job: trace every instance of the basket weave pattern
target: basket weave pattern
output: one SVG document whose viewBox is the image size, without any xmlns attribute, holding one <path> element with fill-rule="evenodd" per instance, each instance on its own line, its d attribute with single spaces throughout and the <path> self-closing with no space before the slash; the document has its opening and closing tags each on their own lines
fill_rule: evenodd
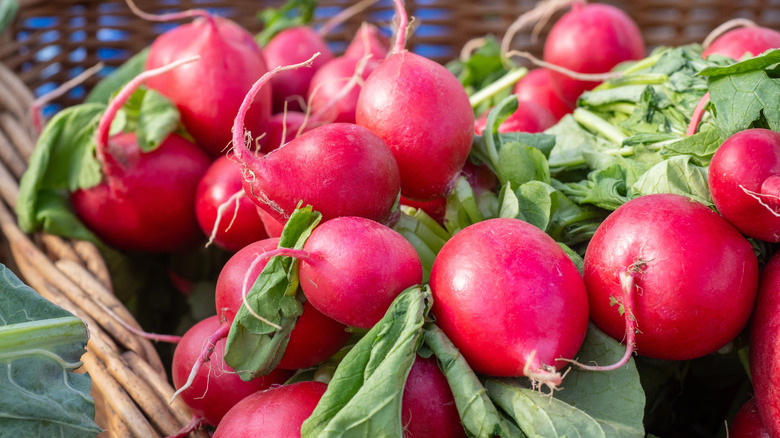
<svg viewBox="0 0 780 438">
<path fill-rule="evenodd" d="M 180 399 L 168 404 L 173 391 L 152 343 L 131 333 L 116 321 L 116 316 L 138 327 L 130 313 L 112 294 L 110 280 L 104 263 L 94 245 L 47 235 L 27 236 L 18 229 L 13 211 L 18 194 L 18 184 L 37 139 L 28 114 L 34 95 L 53 88 L 101 60 L 113 68 L 146 46 L 160 33 L 172 25 L 146 22 L 134 16 L 122 1 L 24 0 L 12 31 L 3 36 L 0 52 L 0 194 L 0 228 L 11 250 L 12 260 L 0 260 L 16 269 L 25 281 L 50 300 L 87 321 L 91 336 L 83 362 L 93 379 L 100 426 L 108 430 L 107 436 L 155 437 L 174 433 L 191 419 L 189 410 Z M 637 21 L 649 47 L 699 42 L 716 26 L 733 17 L 749 18 L 764 26 L 780 29 L 780 5 L 766 0 L 655 0 L 651 1 L 606 1 L 623 9 Z M 407 47 L 442 62 L 457 57 L 461 47 L 470 39 L 490 34 L 500 36 L 513 20 L 536 4 L 531 0 L 483 0 L 479 1 L 407 0 L 407 11 L 418 19 L 418 27 Z M 158 2 L 138 0 L 138 6 L 151 13 L 200 7 L 234 19 L 253 33 L 261 28 L 254 15 L 263 6 L 278 6 L 282 1 L 176 1 Z M 364 20 L 388 26 L 393 15 L 392 3 L 384 0 L 359 13 L 327 36 L 338 52 Z M 549 23 L 538 41 L 530 37 L 530 29 L 516 36 L 513 48 L 539 54 Z M 317 24 L 353 1 L 321 0 Z M 59 105 L 75 105 L 99 78 L 90 78 L 84 86 L 58 99 Z M 203 431 L 191 436 L 208 436 Z"/>
</svg>

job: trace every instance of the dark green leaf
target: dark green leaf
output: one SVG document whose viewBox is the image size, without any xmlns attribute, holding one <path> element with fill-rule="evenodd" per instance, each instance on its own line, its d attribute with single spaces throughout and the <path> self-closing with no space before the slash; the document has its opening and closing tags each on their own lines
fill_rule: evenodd
<svg viewBox="0 0 780 438">
<path fill-rule="evenodd" d="M 20 227 L 26 232 L 33 232 L 44 229 L 44 225 L 54 225 L 48 221 L 57 214 L 49 211 L 44 214 L 40 211 L 45 207 L 51 209 L 57 191 L 74 191 L 81 188 L 90 188 L 100 183 L 102 176 L 101 167 L 95 156 L 94 132 L 105 105 L 96 103 L 70 107 L 60 112 L 47 124 L 40 137 L 30 160 L 29 166 L 21 181 L 18 202 L 16 208 Z M 81 238 L 84 234 L 82 230 L 74 230 Z M 62 225 L 60 232 L 71 227 Z"/>
<path fill-rule="evenodd" d="M 393 302 L 385 315 L 354 347 L 345 357 L 337 369 L 325 393 L 312 414 L 303 424 L 301 431 L 302 438 L 349 437 L 368 437 L 379 436 L 402 437 L 401 402 L 406 379 L 413 363 L 422 338 L 422 325 L 432 303 L 429 287 L 413 286 L 400 294 Z"/>
<path fill-rule="evenodd" d="M 236 370 L 242 379 L 247 380 L 266 374 L 275 368 L 284 353 L 290 333 L 302 311 L 302 305 L 295 296 L 298 288 L 297 270 L 295 260 L 290 257 L 277 256 L 271 258 L 248 292 L 246 298 L 246 304 L 242 306 L 234 319 L 227 339 L 224 358 L 226 363 Z M 321 214 L 308 207 L 296 209 L 286 224 L 280 239 L 279 247 L 301 249 L 306 240 L 321 219 Z M 262 321 L 250 312 L 246 305 L 247 303 L 256 314 L 264 319 L 280 326 L 280 330 Z"/>
<path fill-rule="evenodd" d="M 567 255 L 572 261 L 580 274 L 581 276 L 583 272 L 584 261 L 583 257 L 574 251 L 567 245 L 563 243 L 558 242 L 559 245 L 564 251 Z"/>
<path fill-rule="evenodd" d="M 87 96 L 84 103 L 108 103 L 112 96 L 116 94 L 126 83 L 143 72 L 148 54 L 149 49 L 146 48 L 134 55 L 110 74 L 96 84 Z"/>
<path fill-rule="evenodd" d="M 176 130 L 180 121 L 180 115 L 178 110 L 174 104 L 155 90 L 148 90 L 144 95 L 140 107 L 138 118 L 137 141 L 139 146 L 143 152 L 148 152 L 157 148 L 163 140 Z"/>
<path fill-rule="evenodd" d="M 679 155 L 663 161 L 649 169 L 631 188 L 631 197 L 659 193 L 672 193 L 686 196 L 708 205 L 712 205 L 707 179 L 707 169 L 693 164 L 690 156 Z"/>
<path fill-rule="evenodd" d="M 484 387 L 466 361 L 442 330 L 432 323 L 428 323 L 424 327 L 423 334 L 425 343 L 435 354 L 449 383 L 464 427 L 470 437 L 482 438 L 505 437 L 514 437 L 509 429 L 507 423 L 495 407 L 485 392 Z"/>
<path fill-rule="evenodd" d="M 695 164 L 701 166 L 708 166 L 714 154 L 724 140 L 717 129 L 709 124 L 705 124 L 695 135 L 685 137 L 678 141 L 665 144 L 661 150 L 661 156 L 668 157 L 682 155 L 689 155 Z"/>
<path fill-rule="evenodd" d="M 519 208 L 518 218 L 519 218 L 536 226 L 542 230 L 546 230 L 557 204 L 556 200 L 553 195 L 555 191 L 550 185 L 539 181 L 531 181 L 522 185 L 515 192 L 518 200 Z"/>
<path fill-rule="evenodd" d="M 519 186 L 530 181 L 540 181 L 546 183 L 550 183 L 550 172 L 547 160 L 543 153 L 539 149 L 517 142 L 509 142 L 501 144 L 498 153 L 498 159 L 496 165 L 496 172 L 499 178 L 502 183 L 510 182 L 515 186 Z"/>
<path fill-rule="evenodd" d="M 554 135 L 542 133 L 511 132 L 509 133 L 498 133 L 499 144 L 518 142 L 530 146 L 539 150 L 544 154 L 545 158 L 549 158 L 551 152 L 555 145 L 556 140 Z"/>
<path fill-rule="evenodd" d="M 774 49 L 755 57 L 733 64 L 725 66 L 709 67 L 702 70 L 698 75 L 712 78 L 765 70 L 769 67 L 774 65 L 780 63 L 780 49 Z"/>
<path fill-rule="evenodd" d="M 10 25 L 16 17 L 19 9 L 19 4 L 17 0 L 0 0 L 0 34 L 2 34 Z"/>
<path fill-rule="evenodd" d="M 93 420 L 95 412 L 94 402 L 90 394 L 91 381 L 88 375 L 69 372 L 81 366 L 80 358 L 84 354 L 88 336 L 86 325 L 81 320 L 46 300 L 20 281 L 6 266 L 0 265 L 0 323 L 0 394 L 0 437 L 46 437 L 50 436 L 79 438 L 95 436 L 101 431 Z"/>
<path fill-rule="evenodd" d="M 317 4 L 316 0 L 288 0 L 285 4 L 278 8 L 266 8 L 258 13 L 258 17 L 264 25 L 264 29 L 255 38 L 259 45 L 263 47 L 275 36 L 286 29 L 309 24 L 313 17 Z"/>
</svg>

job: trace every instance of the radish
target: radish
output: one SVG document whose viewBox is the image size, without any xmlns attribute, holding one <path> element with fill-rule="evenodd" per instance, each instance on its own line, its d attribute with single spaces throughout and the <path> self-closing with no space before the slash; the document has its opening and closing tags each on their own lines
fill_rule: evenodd
<svg viewBox="0 0 780 438">
<path fill-rule="evenodd" d="M 375 25 L 364 22 L 359 29 L 351 41 L 344 53 L 343 57 L 362 58 L 368 54 L 372 55 L 372 59 L 379 60 L 383 59 L 389 54 L 390 48 L 390 41 Z"/>
<path fill-rule="evenodd" d="M 584 283 L 573 262 L 552 238 L 529 223 L 515 219 L 490 219 L 464 228 L 445 244 L 433 264 L 430 281 L 434 301 L 432 312 L 438 325 L 463 355 L 475 372 L 496 376 L 527 376 L 535 383 L 541 383 L 554 388 L 563 379 L 555 369 L 565 364 L 560 358 L 573 358 L 584 340 L 588 322 L 588 303 Z"/>
<path fill-rule="evenodd" d="M 708 174 L 708 182 L 714 203 L 721 215 L 744 234 L 754 238 L 770 242 L 780 242 L 780 133 L 765 129 L 750 129 L 733 134 L 718 148 L 711 161 Z"/>
<path fill-rule="evenodd" d="M 520 132 L 535 133 L 542 132 L 554 125 L 556 121 L 554 116 L 548 109 L 541 105 L 530 101 L 519 101 L 517 110 L 508 117 L 498 126 L 498 133 Z M 484 112 L 475 122 L 475 134 L 482 135 L 486 127 L 487 122 L 488 112 Z"/>
<path fill-rule="evenodd" d="M 235 119 L 233 146 L 235 156 L 244 169 L 244 188 L 254 202 L 278 221 L 284 223 L 300 202 L 313 208 L 321 213 L 324 221 L 341 216 L 359 216 L 391 224 L 398 212 L 392 211 L 400 190 L 400 179 L 398 167 L 389 149 L 382 139 L 367 129 L 356 125 L 339 123 L 322 126 L 310 131 L 263 157 L 259 157 L 249 151 L 244 139 L 244 118 L 254 96 L 270 78 L 280 71 L 299 67 L 304 64 L 276 68 L 258 80 L 247 95 Z"/>
<path fill-rule="evenodd" d="M 262 52 L 251 34 L 230 20 L 211 16 L 206 10 L 193 10 L 181 13 L 156 16 L 141 12 L 129 1 L 130 6 L 138 16 L 151 21 L 166 21 L 195 16 L 201 19 L 177 27 L 160 35 L 151 45 L 146 63 L 146 70 L 152 69 L 195 55 L 200 56 L 201 62 L 177 70 L 172 74 L 150 80 L 147 86 L 158 91 L 173 101 L 181 113 L 182 123 L 197 144 L 214 158 L 226 150 L 231 139 L 230 132 L 234 115 L 242 102 L 243 98 L 256 79 L 268 71 Z M 259 133 L 265 121 L 271 114 L 271 89 L 265 89 L 257 98 L 252 111 L 246 116 L 248 129 Z"/>
<path fill-rule="evenodd" d="M 254 204 L 242 191 L 242 177 L 238 165 L 225 155 L 214 161 L 205 173 L 197 186 L 195 208 L 197 220 L 202 231 L 209 235 L 213 235 L 213 240 L 216 245 L 228 251 L 236 251 L 251 243 L 268 237 L 265 231 L 264 224 L 259 215 Z"/>
<path fill-rule="evenodd" d="M 728 434 L 728 438 L 771 438 L 770 434 L 764 426 L 761 419 L 755 399 L 752 398 L 745 402 L 737 413 L 729 427 Z"/>
<path fill-rule="evenodd" d="M 451 390 L 447 379 L 440 369 L 436 357 L 424 358 L 418 355 L 415 360 L 407 377 L 402 400 L 402 409 L 401 416 L 404 429 L 404 438 L 458 438 L 467 436 L 460 420 L 460 416 Z"/>
<path fill-rule="evenodd" d="M 780 311 L 780 296 L 777 292 L 780 288 L 780 257 L 776 253 L 764 267 L 761 276 L 758 294 L 752 316 L 750 330 L 750 344 L 749 353 L 750 369 L 757 408 L 766 430 L 773 436 L 780 436 L 780 397 L 777 391 L 780 386 L 780 322 L 778 318 Z"/>
<path fill-rule="evenodd" d="M 281 384 L 292 376 L 293 372 L 284 370 L 275 370 L 266 375 L 247 382 L 243 381 L 223 360 L 225 340 L 221 339 L 213 345 L 208 346 L 214 350 L 210 360 L 200 368 L 192 384 L 180 394 L 195 415 L 203 417 L 210 424 L 216 426 L 231 408 L 245 397 L 276 384 Z M 200 355 L 209 338 L 221 325 L 218 316 L 212 316 L 196 324 L 187 331 L 178 344 L 173 356 L 172 369 L 172 377 L 175 388 L 179 388 L 186 382 L 192 367 Z"/>
<path fill-rule="evenodd" d="M 293 329 L 284 354 L 277 366 L 278 369 L 298 369 L 311 367 L 329 358 L 345 345 L 351 336 L 346 326 L 326 317 L 310 304 L 305 302 L 302 315 L 298 319 Z M 243 302 L 244 283 L 253 284 L 270 258 L 260 258 L 258 263 L 253 263 L 260 255 L 277 249 L 279 239 L 266 239 L 249 245 L 230 258 L 221 271 L 217 281 L 215 299 L 218 317 L 231 324 Z"/>
<path fill-rule="evenodd" d="M 104 174 L 104 180 L 97 186 L 71 193 L 71 201 L 76 214 L 101 240 L 119 249 L 135 251 L 162 252 L 181 250 L 193 245 L 203 237 L 198 226 L 195 215 L 195 193 L 199 180 L 209 166 L 209 158 L 195 145 L 175 134 L 169 135 L 155 150 L 143 153 L 137 143 L 135 133 L 121 133 L 108 138 L 111 123 L 120 108 L 140 85 L 149 78 L 163 74 L 194 59 L 187 59 L 153 70 L 147 71 L 130 81 L 107 107 L 95 134 L 96 151 Z"/>
<path fill-rule="evenodd" d="M 771 49 L 780 48 L 780 32 L 769 28 L 760 27 L 753 24 L 752 26 L 735 29 L 729 31 L 721 35 L 705 48 L 701 56 L 706 59 L 710 55 L 717 54 L 729 57 L 733 59 L 738 60 L 749 53 L 755 57 Z"/>
<path fill-rule="evenodd" d="M 316 53 L 322 54 L 312 62 L 312 68 L 283 71 L 271 80 L 271 88 L 273 92 L 273 112 L 278 113 L 284 110 L 286 101 L 288 110 L 299 111 L 304 107 L 301 103 L 309 93 L 309 85 L 313 76 L 317 70 L 334 57 L 323 38 L 318 32 L 308 26 L 299 26 L 286 29 L 275 36 L 262 48 L 269 69 L 303 62 Z M 255 78 L 261 76 L 256 74 Z"/>
<path fill-rule="evenodd" d="M 514 92 L 518 97 L 518 101 L 529 101 L 540 105 L 548 109 L 553 116 L 556 122 L 566 115 L 572 112 L 573 108 L 566 104 L 555 92 L 552 82 L 551 76 L 552 72 L 548 69 L 544 68 L 538 68 L 527 72 L 529 73 L 514 85 Z"/>
<path fill-rule="evenodd" d="M 277 238 L 281 236 L 285 223 L 281 222 L 259 207 L 256 208 L 264 224 L 265 230 L 269 237 Z"/>
<path fill-rule="evenodd" d="M 309 100 L 313 117 L 318 120 L 347 123 L 355 123 L 355 115 L 357 102 L 361 89 L 360 85 L 373 71 L 378 65 L 378 60 L 369 54 L 363 58 L 349 57 L 345 56 L 332 59 L 321 67 L 314 75 L 311 80 Z"/>
<path fill-rule="evenodd" d="M 395 0 L 399 22 L 399 27 L 393 53 L 378 66 L 365 82 L 357 103 L 356 116 L 357 124 L 365 127 L 376 133 L 389 145 L 398 164 L 401 176 L 401 194 L 408 198 L 423 201 L 445 196 L 453 186 L 469 154 L 473 137 L 474 115 L 465 90 L 455 76 L 438 63 L 404 50 L 407 17 L 402 0 Z"/>
<path fill-rule="evenodd" d="M 260 152 L 267 153 L 280 147 L 298 136 L 299 132 L 302 134 L 326 123 L 313 118 L 301 112 L 295 111 L 288 111 L 283 113 L 275 114 L 268 119 L 265 128 L 265 136 L 259 141 L 263 146 Z"/>
<path fill-rule="evenodd" d="M 369 329 L 381 319 L 396 296 L 406 289 L 422 282 L 422 265 L 414 247 L 397 232 L 372 220 L 358 217 L 339 217 L 323 223 L 315 228 L 301 250 L 282 248 L 266 253 L 263 258 L 279 255 L 294 257 L 299 260 L 300 285 L 309 303 L 328 317 L 347 325 Z"/>
<path fill-rule="evenodd" d="M 406 206 L 425 211 L 430 217 L 440 224 L 443 224 L 446 212 L 446 198 L 437 198 L 430 201 L 416 201 L 401 197 L 400 200 L 400 204 Z"/>
<path fill-rule="evenodd" d="M 632 19 L 618 8 L 604 4 L 591 4 L 573 3 L 571 11 L 563 15 L 555 24 L 548 35 L 544 47 L 544 61 L 580 73 L 606 73 L 621 62 L 642 59 L 645 55 L 644 43 L 640 30 Z M 551 82 L 557 95 L 570 107 L 574 107 L 577 99 L 583 92 L 595 87 L 599 82 L 583 81 L 569 77 L 561 73 L 552 71 L 550 75 Z"/>
<path fill-rule="evenodd" d="M 636 198 L 618 207 L 597 229 L 586 250 L 583 273 L 588 294 L 592 320 L 600 329 L 617 340 L 625 340 L 627 348 L 623 359 L 612 366 L 587 367 L 591 369 L 614 369 L 627 362 L 634 349 L 641 355 L 668 360 L 687 360 L 713 353 L 731 341 L 744 327 L 750 315 L 756 293 L 758 278 L 758 262 L 749 242 L 723 218 L 704 205 L 681 195 L 667 194 L 653 194 Z"/>
<path fill-rule="evenodd" d="M 313 381 L 306 381 L 278 387 L 254 394 L 244 399 L 226 414 L 214 433 L 213 438 L 251 437 L 301 438 L 301 425 L 311 414 L 327 388 L 326 384 Z"/>
</svg>

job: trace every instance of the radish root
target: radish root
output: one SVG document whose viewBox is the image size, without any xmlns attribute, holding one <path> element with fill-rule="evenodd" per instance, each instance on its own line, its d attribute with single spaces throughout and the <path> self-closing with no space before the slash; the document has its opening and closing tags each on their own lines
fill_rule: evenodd
<svg viewBox="0 0 780 438">
<path fill-rule="evenodd" d="M 532 37 L 535 41 L 538 35 L 554 13 L 574 3 L 583 3 L 583 0 L 546 0 L 538 3 L 535 7 L 519 16 L 508 28 L 501 41 L 501 54 L 508 59 L 511 42 L 520 30 L 532 23 L 536 23 L 532 33 Z"/>
<path fill-rule="evenodd" d="M 221 340 L 227 337 L 230 329 L 230 324 L 222 324 L 219 329 L 215 332 L 204 342 L 201 353 L 195 362 L 186 383 L 173 394 L 169 402 L 170 404 L 180 394 L 191 386 L 201 366 L 208 361 L 217 343 Z"/>
<path fill-rule="evenodd" d="M 579 73 L 558 65 L 549 63 L 539 59 L 530 53 L 525 51 L 516 51 L 512 50 L 506 54 L 507 57 L 518 56 L 525 58 L 532 62 L 535 65 L 549 69 L 565 75 L 574 79 L 585 81 L 604 81 L 617 78 L 621 76 L 622 72 L 588 73 Z"/>
<path fill-rule="evenodd" d="M 188 18 L 195 18 L 200 17 L 206 19 L 216 30 L 216 24 L 212 15 L 206 9 L 193 9 L 185 11 L 157 15 L 148 13 L 140 10 L 133 0 L 126 0 L 127 5 L 135 15 L 147 21 L 160 22 L 164 22 Z"/>
<path fill-rule="evenodd" d="M 238 213 L 239 207 L 239 200 L 246 195 L 245 190 L 241 189 L 234 194 L 227 200 L 221 204 L 219 206 L 217 210 L 217 216 L 207 243 L 206 243 L 205 247 L 209 247 L 213 242 L 216 237 L 220 223 L 224 215 L 231 203 L 234 204 L 234 209 L 232 218 L 226 229 L 223 231 L 228 232 L 234 223 Z"/>
<path fill-rule="evenodd" d="M 63 95 L 75 87 L 83 83 L 85 80 L 99 72 L 105 65 L 102 61 L 85 70 L 76 76 L 63 83 L 55 89 L 42 95 L 34 100 L 31 105 L 30 110 L 33 126 L 39 135 L 43 129 L 43 124 L 41 110 L 42 107 L 51 101 Z"/>
<path fill-rule="evenodd" d="M 379 0 L 363 0 L 342 10 L 331 18 L 318 30 L 318 34 L 323 37 L 330 33 L 335 28 L 343 23 L 350 18 L 358 14 Z"/>
<path fill-rule="evenodd" d="M 205 427 L 208 423 L 205 418 L 201 417 L 197 415 L 193 415 L 192 419 L 187 424 L 174 434 L 165 438 L 186 438 L 191 433 L 197 430 Z"/>
<path fill-rule="evenodd" d="M 736 19 L 729 20 L 717 27 L 706 37 L 702 43 L 703 49 L 706 49 L 719 37 L 730 30 L 741 27 L 759 27 L 756 23 L 751 20 L 743 18 L 734 18 Z"/>
</svg>

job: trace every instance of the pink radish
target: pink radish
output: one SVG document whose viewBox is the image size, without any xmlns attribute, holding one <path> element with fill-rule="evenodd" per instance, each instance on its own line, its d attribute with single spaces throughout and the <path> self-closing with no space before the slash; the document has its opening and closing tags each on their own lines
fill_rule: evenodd
<svg viewBox="0 0 780 438">
<path fill-rule="evenodd" d="M 223 360 L 225 340 L 221 339 L 212 346 L 213 352 L 208 363 L 200 368 L 191 386 L 180 394 L 182 398 L 196 415 L 204 417 L 209 424 L 216 426 L 231 408 L 245 397 L 276 384 L 281 384 L 294 374 L 285 370 L 277 370 L 248 382 L 243 381 Z M 187 331 L 178 344 L 174 353 L 172 367 L 172 377 L 175 387 L 179 388 L 186 382 L 192 368 L 208 339 L 220 326 L 220 321 L 217 316 L 212 316 L 196 324 Z"/>
<path fill-rule="evenodd" d="M 398 164 L 401 176 L 401 194 L 407 198 L 425 201 L 446 195 L 453 186 L 468 156 L 473 138 L 474 120 L 473 112 L 465 90 L 454 75 L 441 65 L 404 49 L 407 16 L 401 0 L 395 0 L 399 22 L 399 29 L 393 53 L 378 66 L 366 81 L 358 100 L 356 114 L 357 124 L 365 127 L 376 133 L 389 145 Z"/>
<path fill-rule="evenodd" d="M 261 208 L 257 206 L 257 210 L 264 224 L 264 228 L 269 237 L 276 238 L 280 237 L 283 231 L 285 223 L 281 222 Z"/>
<path fill-rule="evenodd" d="M 323 223 L 313 230 L 302 250 L 283 248 L 267 253 L 266 257 L 281 255 L 295 257 L 300 261 L 299 268 L 300 285 L 309 303 L 328 317 L 347 325 L 369 329 L 381 319 L 396 296 L 406 289 L 422 282 L 422 266 L 414 247 L 397 232 L 374 221 L 358 217 L 339 217 Z"/>
<path fill-rule="evenodd" d="M 153 69 L 180 59 L 200 55 L 201 62 L 178 69 L 172 74 L 150 80 L 147 86 L 160 92 L 176 104 L 181 114 L 182 123 L 198 144 L 214 158 L 228 149 L 233 118 L 246 94 L 256 79 L 268 71 L 262 52 L 251 34 L 230 20 L 211 16 L 206 10 L 193 10 L 181 13 L 156 16 L 140 12 L 132 2 L 128 2 L 136 14 L 149 21 L 166 21 L 189 17 L 202 17 L 190 23 L 182 25 L 160 35 L 151 45 L 145 69 Z M 266 89 L 257 98 L 253 109 L 247 116 L 247 126 L 254 132 L 260 133 L 264 122 L 271 114 L 271 89 Z"/>
<path fill-rule="evenodd" d="M 555 124 L 555 118 L 549 110 L 542 105 L 529 101 L 519 101 L 517 110 L 508 117 L 498 126 L 498 133 L 520 132 L 535 133 L 542 132 Z M 488 114 L 487 112 L 475 120 L 475 134 L 482 135 L 486 127 Z"/>
<path fill-rule="evenodd" d="M 96 149 L 105 178 L 100 184 L 92 188 L 79 190 L 71 194 L 71 200 L 76 214 L 99 238 L 110 245 L 123 250 L 158 252 L 181 250 L 193 245 L 203 237 L 196 221 L 194 205 L 197 184 L 209 165 L 209 159 L 198 147 L 176 134 L 169 135 L 155 150 L 145 153 L 140 150 L 134 133 L 124 133 L 115 135 L 109 139 L 110 126 L 117 112 L 137 88 L 150 77 L 158 76 L 195 59 L 185 59 L 154 70 L 146 71 L 128 83 L 109 105 L 100 121 L 95 135 Z"/>
<path fill-rule="evenodd" d="M 214 161 L 203 176 L 197 187 L 195 208 L 197 219 L 201 229 L 206 234 L 211 236 L 214 231 L 213 240 L 216 245 L 229 251 L 236 251 L 251 243 L 268 237 L 265 231 L 264 224 L 256 210 L 255 206 L 243 192 L 242 185 L 242 177 L 239 166 L 228 157 L 224 156 Z"/>
<path fill-rule="evenodd" d="M 728 433 L 728 438 L 771 438 L 761 419 L 755 399 L 752 398 L 745 402 L 737 413 L 733 421 L 729 426 Z"/>
<path fill-rule="evenodd" d="M 434 301 L 432 311 L 437 323 L 476 372 L 496 376 L 527 376 L 535 382 L 554 387 L 560 384 L 562 377 L 555 369 L 566 364 L 559 359 L 573 357 L 583 343 L 588 323 L 588 303 L 584 283 L 573 262 L 552 238 L 529 223 L 515 219 L 490 219 L 464 228 L 445 244 L 433 264 L 430 280 Z"/>
<path fill-rule="evenodd" d="M 765 129 L 750 129 L 733 134 L 718 148 L 711 161 L 708 174 L 708 182 L 714 203 L 721 215 L 744 234 L 754 238 L 770 242 L 780 242 L 780 133 Z"/>
<path fill-rule="evenodd" d="M 357 103 L 363 81 L 371 74 L 378 64 L 378 60 L 369 54 L 363 58 L 342 56 L 335 58 L 323 65 L 314 75 L 311 80 L 309 102 L 315 119 L 334 122 L 355 123 L 355 115 Z"/>
<path fill-rule="evenodd" d="M 404 389 L 401 415 L 404 428 L 404 438 L 465 438 L 467 435 L 461 423 L 459 413 L 447 379 L 440 369 L 436 357 L 426 358 L 417 356 L 408 375 Z"/>
<path fill-rule="evenodd" d="M 641 32 L 634 21 L 622 11 L 614 6 L 594 3 L 590 4 L 574 3 L 571 11 L 563 15 L 555 24 L 548 35 L 544 47 L 544 61 L 580 73 L 606 73 L 621 62 L 642 59 L 645 55 L 645 48 Z M 583 92 L 596 86 L 599 82 L 592 82 L 575 79 L 558 72 L 550 72 L 551 80 L 557 95 L 570 107 L 574 107 L 577 99 Z"/>
<path fill-rule="evenodd" d="M 704 51 L 702 55 L 705 59 L 712 54 L 717 54 L 729 57 L 733 59 L 738 60 L 748 53 L 757 56 L 771 49 L 780 48 L 780 32 L 772 29 L 753 25 L 753 26 L 740 28 L 731 30 L 721 35 L 710 44 Z"/>
<path fill-rule="evenodd" d="M 292 369 L 307 368 L 326 360 L 344 346 L 351 336 L 346 330 L 346 326 L 326 317 L 310 304 L 305 302 L 303 313 L 298 319 L 289 339 L 285 352 L 277 368 L 282 369 Z M 217 281 L 215 298 L 218 317 L 230 324 L 243 303 L 244 282 L 248 279 L 250 287 L 270 259 L 266 258 L 253 265 L 258 256 L 277 249 L 279 239 L 267 239 L 250 244 L 230 258 L 221 271 Z"/>
<path fill-rule="evenodd" d="M 361 58 L 368 54 L 372 55 L 372 59 L 379 60 L 383 59 L 389 54 L 390 48 L 390 42 L 386 36 L 374 25 L 369 23 L 364 22 L 351 41 L 344 53 L 344 57 Z"/>
<path fill-rule="evenodd" d="M 529 71 L 527 75 L 517 82 L 514 88 L 514 94 L 517 94 L 519 101 L 529 101 L 540 105 L 548 109 L 553 116 L 556 122 L 566 115 L 572 112 L 573 108 L 566 104 L 556 93 L 552 84 L 551 71 L 545 68 L 538 68 L 533 70 Z"/>
<path fill-rule="evenodd" d="M 750 369 L 757 408 L 764 425 L 771 436 L 780 436 L 780 396 L 777 390 L 780 386 L 780 322 L 778 318 L 780 307 L 780 257 L 776 253 L 762 270 L 758 294 L 752 316 L 750 328 L 750 346 L 749 351 Z"/>
<path fill-rule="evenodd" d="M 638 197 L 619 207 L 599 226 L 586 250 L 583 273 L 588 293 L 592 321 L 610 336 L 627 344 L 626 354 L 619 363 L 594 369 L 611 369 L 625 364 L 634 350 L 643 356 L 671 360 L 687 360 L 713 353 L 733 339 L 744 327 L 750 315 L 756 293 L 758 278 L 758 262 L 748 241 L 723 218 L 702 204 L 680 195 L 668 194 L 656 194 Z"/>
<path fill-rule="evenodd" d="M 263 146 L 260 152 L 267 153 L 278 148 L 292 140 L 298 136 L 299 132 L 302 134 L 326 123 L 316 119 L 301 112 L 293 111 L 275 114 L 268 119 L 265 128 L 265 136 L 259 141 Z"/>
<path fill-rule="evenodd" d="M 226 414 L 214 433 L 213 438 L 252 437 L 301 438 L 301 425 L 311 414 L 327 388 L 326 384 L 313 381 L 305 381 L 283 386 L 277 387 L 253 394 L 243 400 Z"/>
<path fill-rule="evenodd" d="M 258 80 L 247 95 L 235 119 L 233 146 L 235 156 L 244 168 L 244 188 L 256 204 L 283 224 L 300 202 L 311 206 L 322 214 L 324 221 L 341 216 L 358 216 L 391 224 L 396 214 L 393 209 L 400 187 L 400 178 L 397 165 L 390 150 L 381 138 L 365 128 L 356 125 L 339 123 L 322 126 L 310 131 L 263 157 L 259 157 L 249 151 L 244 134 L 244 117 L 255 94 L 271 78 L 280 71 L 299 67 L 304 64 L 276 68 Z"/>
</svg>

